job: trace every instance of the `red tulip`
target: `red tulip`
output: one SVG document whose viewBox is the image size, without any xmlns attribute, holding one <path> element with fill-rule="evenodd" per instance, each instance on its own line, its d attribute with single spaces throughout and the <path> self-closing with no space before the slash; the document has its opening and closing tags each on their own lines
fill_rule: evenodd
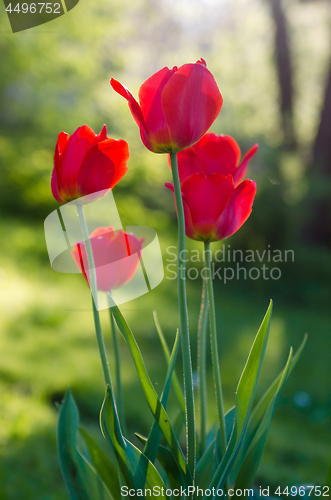
<svg viewBox="0 0 331 500">
<path fill-rule="evenodd" d="M 97 136 L 92 129 L 85 125 L 80 127 L 70 136 L 64 132 L 60 132 L 55 149 L 54 158 L 54 166 L 51 184 L 53 196 L 61 203 L 65 203 L 77 198 L 101 191 L 113 188 L 126 173 L 129 154 L 128 144 L 123 140 L 116 140 L 107 138 L 107 132 L 105 124 Z"/>
<path fill-rule="evenodd" d="M 250 215 L 256 191 L 256 185 L 254 181 L 247 179 L 241 182 L 246 173 L 249 162 L 258 149 L 257 143 L 248 151 L 240 163 L 240 148 L 232 137 L 223 135 L 219 136 L 211 133 L 205 135 L 198 143 L 178 154 L 178 167 L 184 208 L 186 235 L 193 239 L 205 241 L 217 241 L 228 237 L 235 233 L 244 223 Z M 173 184 L 167 183 L 166 186 L 174 192 Z"/>
<path fill-rule="evenodd" d="M 127 88 L 112 78 L 111 83 L 114 90 L 127 99 L 132 114 L 139 127 L 142 140 L 145 146 L 154 153 L 164 153 L 177 152 L 186 148 L 197 142 L 205 133 L 217 117 L 221 109 L 223 100 L 213 76 L 207 68 L 205 61 L 202 59 L 194 64 L 185 64 L 179 68 L 175 67 L 171 70 L 166 67 L 159 71 L 148 79 L 139 89 L 139 104 Z"/>
<path fill-rule="evenodd" d="M 132 234 L 120 230 L 116 232 L 112 226 L 107 228 L 99 228 L 91 233 L 90 238 L 94 260 L 98 290 L 106 292 L 120 287 L 129 281 L 133 276 L 139 263 L 143 240 L 137 238 Z M 90 275 L 85 243 L 81 242 L 76 244 L 72 251 L 73 258 L 78 268 L 82 273 L 88 285 L 90 281 Z"/>
</svg>

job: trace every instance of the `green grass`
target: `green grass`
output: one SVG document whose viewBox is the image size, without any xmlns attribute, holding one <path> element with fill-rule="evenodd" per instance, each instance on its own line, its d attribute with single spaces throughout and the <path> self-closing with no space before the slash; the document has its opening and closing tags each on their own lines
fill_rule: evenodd
<svg viewBox="0 0 331 500">
<path fill-rule="evenodd" d="M 42 225 L 26 225 L 12 220 L 1 222 L 1 235 L 7 235 L 1 248 L 0 327 L 0 499 L 65 500 L 67 496 L 62 481 L 56 455 L 56 433 L 57 411 L 55 403 L 61 401 L 65 390 L 70 385 L 78 403 L 83 424 L 97 434 L 98 416 L 104 393 L 102 372 L 98 356 L 88 289 L 79 275 L 67 275 L 54 272 L 49 265 L 46 253 Z M 284 302 L 278 299 L 275 304 L 274 313 L 259 395 L 284 365 L 290 346 L 298 347 L 305 332 L 309 334 L 308 345 L 282 395 L 259 472 L 257 483 L 274 487 L 306 483 L 323 485 L 330 456 L 330 430 L 331 406 L 329 382 L 330 366 L 329 362 L 330 334 L 329 314 L 326 308 L 312 309 L 308 304 Z M 226 410 L 233 405 L 235 389 L 257 329 L 264 315 L 270 297 L 263 293 L 249 294 L 249 286 L 241 290 L 239 281 L 238 291 L 216 282 L 215 288 L 221 367 Z M 166 367 L 152 319 L 152 311 L 156 308 L 168 342 L 172 344 L 178 324 L 176 281 L 166 279 L 154 291 L 122 306 L 122 310 L 132 328 L 141 348 L 152 382 L 161 390 Z M 127 349 L 121 339 L 123 383 L 128 427 L 132 440 L 135 431 L 145 434 L 152 420 Z M 200 298 L 200 281 L 188 281 L 188 294 L 194 366 L 196 370 L 196 329 Z M 208 371 L 209 400 L 209 425 L 216 418 L 212 374 Z M 110 363 L 112 369 L 112 353 L 107 310 L 101 316 Z M 308 406 L 300 407 L 295 403 L 298 391 L 303 391 L 311 396 Z M 180 373 L 180 355 L 176 371 Z"/>
</svg>

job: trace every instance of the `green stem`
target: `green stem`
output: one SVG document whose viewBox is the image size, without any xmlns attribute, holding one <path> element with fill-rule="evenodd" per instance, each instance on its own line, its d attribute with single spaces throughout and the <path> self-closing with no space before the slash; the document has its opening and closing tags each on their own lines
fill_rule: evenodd
<svg viewBox="0 0 331 500">
<path fill-rule="evenodd" d="M 172 172 L 178 219 L 178 265 L 177 269 L 178 275 L 178 295 L 180 319 L 180 325 L 184 378 L 185 399 L 186 407 L 186 436 L 188 465 L 193 476 L 195 471 L 196 451 L 196 439 L 194 405 L 194 394 L 191 356 L 187 306 L 186 299 L 185 272 L 185 261 L 182 257 L 185 253 L 185 222 L 183 204 L 180 185 L 176 153 L 171 153 L 170 155 Z"/>
<path fill-rule="evenodd" d="M 212 359 L 214 378 L 219 425 L 220 425 L 221 441 L 223 457 L 226 450 L 227 443 L 226 438 L 226 431 L 224 413 L 222 389 L 218 355 L 217 334 L 216 320 L 213 287 L 211 269 L 210 243 L 205 241 L 204 248 L 205 252 L 204 252 L 206 264 L 208 270 L 207 285 L 209 303 L 211 338 L 211 347 Z"/>
<path fill-rule="evenodd" d="M 121 422 L 123 433 L 126 434 L 125 427 L 124 409 L 123 396 L 122 385 L 121 381 L 120 358 L 119 340 L 116 326 L 111 307 L 112 307 L 113 303 L 110 297 L 109 292 L 107 295 L 110 307 L 109 308 L 109 314 L 112 333 L 114 354 L 115 374 L 115 391 L 117 403 L 117 408 L 120 422 Z"/>
<path fill-rule="evenodd" d="M 206 446 L 206 435 L 207 413 L 207 394 L 206 371 L 206 358 L 208 315 L 208 297 L 206 289 L 206 280 L 203 278 L 202 289 L 201 303 L 198 327 L 198 366 L 199 386 L 199 390 L 198 394 L 199 398 L 200 424 L 200 437 L 201 451 L 203 452 Z"/>
<path fill-rule="evenodd" d="M 76 204 L 81 228 L 86 250 L 88 262 L 90 286 L 92 294 L 92 302 L 94 321 L 97 340 L 105 384 L 111 386 L 111 380 L 109 368 L 102 332 L 99 311 L 98 312 L 97 289 L 97 285 L 96 274 L 92 249 L 87 225 L 84 213 L 83 205 Z"/>
</svg>

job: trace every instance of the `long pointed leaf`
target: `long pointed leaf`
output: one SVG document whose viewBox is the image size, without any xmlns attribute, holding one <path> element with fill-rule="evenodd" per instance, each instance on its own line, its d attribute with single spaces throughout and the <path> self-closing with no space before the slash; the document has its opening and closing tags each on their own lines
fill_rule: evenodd
<svg viewBox="0 0 331 500">
<path fill-rule="evenodd" d="M 185 488 L 185 479 L 183 476 L 182 472 L 175 461 L 173 456 L 170 450 L 164 446 L 160 445 L 158 449 L 157 458 L 167 474 L 167 478 L 172 488 L 176 488 L 181 487 Z M 141 443 L 146 444 L 147 438 L 137 433 L 135 433 L 136 436 Z"/>
<path fill-rule="evenodd" d="M 159 445 L 162 434 L 160 430 L 159 426 L 156 420 L 154 420 L 145 446 L 143 452 L 148 459 L 154 464 L 156 458 Z M 166 408 L 168 400 L 173 373 L 177 355 L 179 342 L 179 331 L 177 330 L 176 336 L 173 348 L 171 355 L 169 359 L 167 372 L 164 386 L 161 397 L 161 404 Z"/>
<path fill-rule="evenodd" d="M 255 394 L 263 361 L 269 333 L 272 308 L 272 302 L 270 302 L 268 309 L 256 336 L 238 385 L 236 395 L 236 415 L 234 429 L 225 454 L 215 473 L 209 488 L 215 488 L 216 490 L 222 488 L 228 476 L 236 458 L 243 440 Z M 204 500 L 209 500 L 205 494 Z"/>
<path fill-rule="evenodd" d="M 128 345 L 140 379 L 147 401 L 154 417 L 157 421 L 177 464 L 180 468 L 186 480 L 187 485 L 192 485 L 192 476 L 184 457 L 183 453 L 180 447 L 173 429 L 170 422 L 167 414 L 159 399 L 157 394 L 150 380 L 140 352 L 139 348 L 133 335 L 118 307 L 116 305 L 113 309 L 113 313 L 118 326 Z"/>
<path fill-rule="evenodd" d="M 244 451 L 247 450 L 250 445 L 258 427 L 265 413 L 277 390 L 282 376 L 283 370 L 277 377 L 264 394 L 256 406 L 252 413 L 251 418 L 249 423 L 247 435 L 245 437 Z M 307 339 L 307 333 L 297 351 L 293 357 L 289 370 L 288 376 L 290 376 L 298 361 L 301 355 L 306 343 Z"/>
<path fill-rule="evenodd" d="M 58 452 L 61 470 L 64 481 L 71 500 L 110 500 L 111 497 L 97 473 L 91 467 L 79 452 L 77 444 L 77 437 L 79 421 L 78 411 L 70 390 L 68 390 L 60 410 L 57 433 L 58 443 Z"/>
<path fill-rule="evenodd" d="M 279 387 L 279 383 L 282 377 L 284 370 L 282 370 L 264 394 L 252 412 L 245 435 L 244 441 L 239 454 L 238 454 L 236 462 L 231 473 L 231 477 L 234 481 L 236 477 L 242 461 L 242 457 L 244 457 L 253 440 L 261 422 L 265 414 Z M 305 335 L 303 340 L 293 358 L 289 368 L 288 377 L 290 376 L 300 357 L 307 341 L 307 335 Z"/>
<path fill-rule="evenodd" d="M 101 411 L 100 418 L 102 430 L 106 438 L 113 446 L 118 462 L 119 469 L 121 473 L 123 483 L 127 488 L 135 490 L 137 498 L 140 496 L 138 490 L 150 489 L 151 493 L 150 498 L 155 498 L 159 496 L 154 492 L 153 487 L 165 488 L 165 486 L 158 472 L 154 466 L 143 453 L 125 438 L 122 440 L 115 423 L 114 414 L 114 403 L 112 399 L 112 393 L 107 386 L 107 393 Z"/>
<path fill-rule="evenodd" d="M 120 488 L 119 477 L 117 469 L 101 449 L 95 442 L 88 433 L 81 428 L 79 428 L 80 434 L 88 451 L 88 460 L 94 468 L 102 480 L 114 500 L 120 499 Z"/>
<path fill-rule="evenodd" d="M 252 443 L 247 452 L 238 473 L 235 484 L 236 484 L 236 488 L 250 488 L 253 482 L 260 463 L 267 439 L 271 423 L 281 392 L 288 377 L 292 359 L 292 347 L 290 353 L 276 392 L 259 426 Z"/>
<path fill-rule="evenodd" d="M 160 340 L 164 353 L 166 359 L 169 364 L 170 352 L 165 338 L 158 319 L 156 310 L 153 314 L 154 321 L 158 335 L 159 335 Z M 183 413 L 185 414 L 185 403 L 183 393 L 180 385 L 178 379 L 176 372 L 174 371 L 172 379 L 172 382 L 177 399 L 180 407 Z"/>
</svg>

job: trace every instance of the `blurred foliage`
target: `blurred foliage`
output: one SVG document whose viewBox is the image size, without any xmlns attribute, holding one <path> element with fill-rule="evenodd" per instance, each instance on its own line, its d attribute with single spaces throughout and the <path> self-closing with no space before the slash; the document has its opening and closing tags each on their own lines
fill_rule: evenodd
<svg viewBox="0 0 331 500">
<path fill-rule="evenodd" d="M 303 3 L 293 0 L 286 2 L 286 13 L 290 27 L 295 75 L 295 121 L 299 150 L 289 153 L 284 150 L 273 56 L 273 26 L 266 0 L 143 0 L 118 2 L 102 0 L 94 2 L 81 2 L 68 14 L 48 24 L 13 35 L 2 3 L 0 7 L 0 167 L 0 228 L 2 239 L 0 250 L 0 329 L 0 499 L 58 500 L 67 498 L 57 463 L 55 437 L 57 413 L 54 403 L 60 401 L 67 386 L 71 385 L 86 426 L 94 428 L 103 396 L 102 375 L 97 353 L 87 288 L 79 276 L 61 275 L 50 269 L 43 234 L 43 219 L 58 206 L 50 191 L 53 150 L 59 131 L 71 133 L 85 122 L 98 132 L 105 122 L 110 136 L 129 141 L 131 155 L 128 173 L 113 192 L 124 225 L 146 225 L 157 229 L 163 251 L 176 243 L 176 217 L 171 193 L 163 185 L 171 178 L 165 157 L 145 151 L 126 102 L 111 90 L 108 79 L 115 76 L 136 95 L 141 82 L 163 66 L 180 65 L 204 56 L 223 93 L 224 107 L 211 130 L 235 136 L 244 154 L 255 141 L 261 146 L 250 166 L 249 176 L 257 181 L 258 191 L 253 213 L 247 223 L 227 244 L 244 250 L 295 249 L 295 262 L 281 264 L 282 277 L 279 281 L 243 280 L 216 284 L 222 367 L 227 409 L 233 404 L 233 392 L 255 332 L 271 295 L 275 300 L 275 313 L 266 363 L 266 385 L 282 366 L 290 344 L 297 348 L 306 330 L 310 334 L 306 351 L 284 392 L 258 478 L 262 485 L 324 483 L 329 457 L 331 405 L 329 379 L 331 258 L 329 250 L 309 247 L 301 230 L 310 214 L 309 201 L 329 191 L 331 185 L 323 179 L 307 175 L 307 166 L 318 122 L 330 49 L 330 6 L 328 2 Z M 157 289 L 122 308 L 138 338 L 154 383 L 161 386 L 166 370 L 154 330 L 151 313 L 155 307 L 168 338 L 172 340 L 177 326 L 176 284 L 167 277 Z M 143 433 L 151 419 L 147 409 L 141 410 L 142 393 L 128 356 L 122 357 L 129 429 Z M 188 281 L 188 297 L 191 302 L 192 350 L 196 356 L 195 339 L 201 280 Z M 188 242 L 188 249 L 201 248 L 194 242 Z M 210 424 L 216 412 L 210 404 Z M 107 315 L 103 314 L 104 328 L 108 332 Z M 209 390 L 213 391 L 212 373 L 209 374 Z M 111 356 L 111 343 L 106 332 L 107 346 Z"/>
</svg>

